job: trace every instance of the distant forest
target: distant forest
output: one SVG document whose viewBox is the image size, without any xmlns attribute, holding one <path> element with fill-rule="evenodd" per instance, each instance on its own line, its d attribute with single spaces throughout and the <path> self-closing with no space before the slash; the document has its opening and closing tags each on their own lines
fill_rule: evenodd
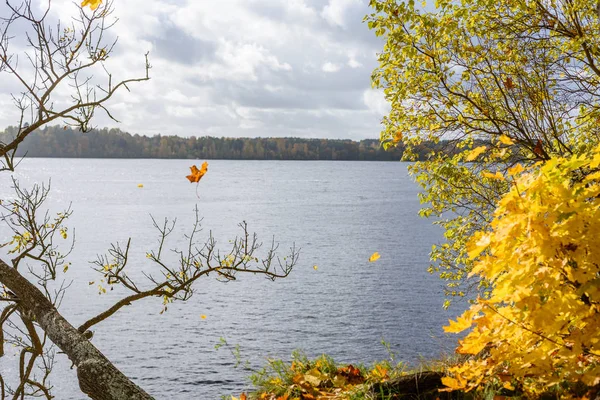
<svg viewBox="0 0 600 400">
<path fill-rule="evenodd" d="M 397 161 L 401 159 L 403 151 L 400 147 L 384 151 L 378 140 L 370 139 L 360 141 L 324 139 L 282 138 L 219 138 L 206 136 L 198 137 L 163 136 L 159 135 L 150 137 L 130 134 L 116 129 L 107 129 L 93 130 L 84 133 L 73 129 L 55 126 L 43 128 L 30 134 L 19 147 L 17 155 L 32 157 L 95 158 L 163 158 L 186 159 L 231 159 L 254 160 L 353 160 L 376 161 Z M 16 128 L 10 127 L 0 134 L 0 141 L 6 142 L 16 134 Z M 427 146 L 423 146 L 422 157 L 431 150 Z"/>
</svg>

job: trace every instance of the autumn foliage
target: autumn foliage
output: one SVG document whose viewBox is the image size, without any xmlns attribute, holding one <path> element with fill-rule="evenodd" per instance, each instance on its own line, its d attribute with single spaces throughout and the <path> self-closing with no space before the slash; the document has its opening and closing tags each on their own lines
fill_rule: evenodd
<svg viewBox="0 0 600 400">
<path fill-rule="evenodd" d="M 566 384 L 577 383 L 592 387 L 600 383 L 600 145 L 594 151 L 586 155 L 563 158 L 557 157 L 523 172 L 517 167 L 506 177 L 512 188 L 499 202 L 489 231 L 474 234 L 467 246 L 469 256 L 475 260 L 471 275 L 477 275 L 492 283 L 492 289 L 487 296 L 482 296 L 464 313 L 444 329 L 448 332 L 459 332 L 472 329 L 460 342 L 457 352 L 474 356 L 450 370 L 451 376 L 444 378 L 444 383 L 451 389 L 471 390 L 485 384 L 501 385 L 510 390 L 518 389 L 533 397 Z"/>
<path fill-rule="evenodd" d="M 300 400 L 362 398 L 366 398 L 371 384 L 378 383 L 384 383 L 405 373 L 402 364 L 393 365 L 391 361 L 383 361 L 375 364 L 369 368 L 350 364 L 344 365 L 336 364 L 332 358 L 324 355 L 312 360 L 297 352 L 293 352 L 291 364 L 280 360 L 270 360 L 265 368 L 249 377 L 258 391 L 250 394 L 249 398 L 271 400 Z"/>
</svg>

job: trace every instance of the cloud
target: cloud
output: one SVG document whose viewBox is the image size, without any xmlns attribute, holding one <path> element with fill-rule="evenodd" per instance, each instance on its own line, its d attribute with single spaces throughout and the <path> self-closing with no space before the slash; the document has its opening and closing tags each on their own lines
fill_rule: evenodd
<svg viewBox="0 0 600 400">
<path fill-rule="evenodd" d="M 332 73 L 333 72 L 337 72 L 340 70 L 340 66 L 332 63 L 330 62 L 325 62 L 327 63 L 323 64 L 322 69 L 324 72 L 328 72 Z"/>
<path fill-rule="evenodd" d="M 352 8 L 357 8 L 361 6 L 361 2 L 358 0 L 329 0 L 329 3 L 322 9 L 321 15 L 328 23 L 332 25 L 336 25 L 342 27 L 346 27 L 347 21 L 347 15 Z"/>
<path fill-rule="evenodd" d="M 179 0 L 129 0 L 115 3 L 115 16 L 120 21 L 109 31 L 108 40 L 118 38 L 117 46 L 106 65 L 114 81 L 144 75 L 144 53 L 149 52 L 151 81 L 129 85 L 130 91 L 119 92 L 108 104 L 110 111 L 121 121 L 119 125 L 99 112 L 94 121 L 95 126 L 117 127 L 130 133 L 194 135 L 327 137 L 360 139 L 377 137 L 385 101 L 370 92 L 370 74 L 377 64 L 376 55 L 383 47 L 383 42 L 368 30 L 361 18 L 371 11 L 363 0 L 235 0 L 205 1 Z M 71 0 L 53 0 L 51 17 L 64 19 L 77 11 Z M 10 94 L 19 89 L 3 72 L 0 76 L 0 104 L 6 107 L 10 105 Z M 16 123 L 14 112 L 4 109 L 0 114 L 0 128 Z M 55 104 L 68 104 L 69 94 L 66 88 L 55 95 Z M 99 70 L 94 79 L 107 78 Z M 14 31 L 15 37 L 23 37 L 23 31 Z M 0 17 L 7 12 L 0 6 Z"/>
<path fill-rule="evenodd" d="M 386 100 L 382 92 L 377 90 L 372 89 L 368 89 L 363 92 L 363 99 L 364 103 L 371 112 L 382 117 L 390 112 L 390 108 L 389 104 Z"/>
</svg>

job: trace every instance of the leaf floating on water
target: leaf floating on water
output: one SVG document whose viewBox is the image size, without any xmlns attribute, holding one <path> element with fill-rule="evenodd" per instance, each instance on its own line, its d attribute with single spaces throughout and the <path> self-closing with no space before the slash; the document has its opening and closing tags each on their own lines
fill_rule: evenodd
<svg viewBox="0 0 600 400">
<path fill-rule="evenodd" d="M 313 268 L 315 271 L 318 270 L 318 266 L 317 265 L 313 265 Z"/>
<path fill-rule="evenodd" d="M 208 166 L 208 162 L 205 161 L 202 165 L 200 169 L 198 169 L 194 164 L 191 168 L 190 166 L 191 174 L 187 176 L 186 177 L 191 183 L 198 182 L 199 182 L 202 177 L 206 174 Z"/>
<path fill-rule="evenodd" d="M 378 252 L 374 252 L 369 259 L 369 262 L 373 262 L 377 261 L 380 257 L 380 254 Z"/>
<path fill-rule="evenodd" d="M 207 317 L 207 316 L 203 314 L 201 315 L 200 316 L 201 319 L 206 319 Z"/>
<path fill-rule="evenodd" d="M 144 185 L 140 183 L 140 184 L 137 185 L 138 188 L 143 188 L 144 186 Z"/>
</svg>

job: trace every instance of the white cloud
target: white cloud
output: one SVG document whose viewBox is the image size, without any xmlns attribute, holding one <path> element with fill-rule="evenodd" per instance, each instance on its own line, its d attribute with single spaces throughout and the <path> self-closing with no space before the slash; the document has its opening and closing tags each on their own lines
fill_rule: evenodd
<svg viewBox="0 0 600 400">
<path fill-rule="evenodd" d="M 389 113 L 390 109 L 390 104 L 386 101 L 382 91 L 377 90 L 373 89 L 368 89 L 363 92 L 363 99 L 364 103 L 372 113 L 382 117 Z"/>
<path fill-rule="evenodd" d="M 332 25 L 336 25 L 342 27 L 346 27 L 346 16 L 350 8 L 361 5 L 360 0 L 329 0 L 329 3 L 323 9 L 321 15 L 326 21 Z"/>
<path fill-rule="evenodd" d="M 357 51 L 351 50 L 348 54 L 348 60 L 347 65 L 353 69 L 360 68 L 364 65 L 363 64 L 357 60 L 358 56 Z"/>
<path fill-rule="evenodd" d="M 322 67 L 322 71 L 330 73 L 337 72 L 340 70 L 340 66 L 330 62 L 326 62 Z"/>
<path fill-rule="evenodd" d="M 132 133 L 155 134 L 238 136 L 281 136 L 355 138 L 376 137 L 382 111 L 376 96 L 367 93 L 371 71 L 376 64 L 375 54 L 382 46 L 360 21 L 370 11 L 365 0 L 230 0 L 210 1 L 176 0 L 130 0 L 115 2 L 115 15 L 120 20 L 109 32 L 110 38 L 119 38 L 116 49 L 106 64 L 114 81 L 144 75 L 144 52 L 149 51 L 151 81 L 128 85 L 132 92 L 120 91 L 107 106 L 122 123 L 118 124 L 99 113 L 92 123 L 99 127 L 116 127 Z M 0 130 L 16 122 L 9 94 L 18 92 L 5 73 L 0 73 Z M 76 13 L 76 7 L 71 0 L 53 0 L 51 16 L 65 18 Z M 69 90 L 60 89 L 53 98 L 55 106 L 69 104 Z M 5 16 L 7 8 L 0 5 L 0 16 Z M 16 37 L 24 37 L 23 32 L 13 32 Z M 94 78 L 104 76 L 101 70 Z M 21 52 L 19 59 L 26 60 Z"/>
</svg>

